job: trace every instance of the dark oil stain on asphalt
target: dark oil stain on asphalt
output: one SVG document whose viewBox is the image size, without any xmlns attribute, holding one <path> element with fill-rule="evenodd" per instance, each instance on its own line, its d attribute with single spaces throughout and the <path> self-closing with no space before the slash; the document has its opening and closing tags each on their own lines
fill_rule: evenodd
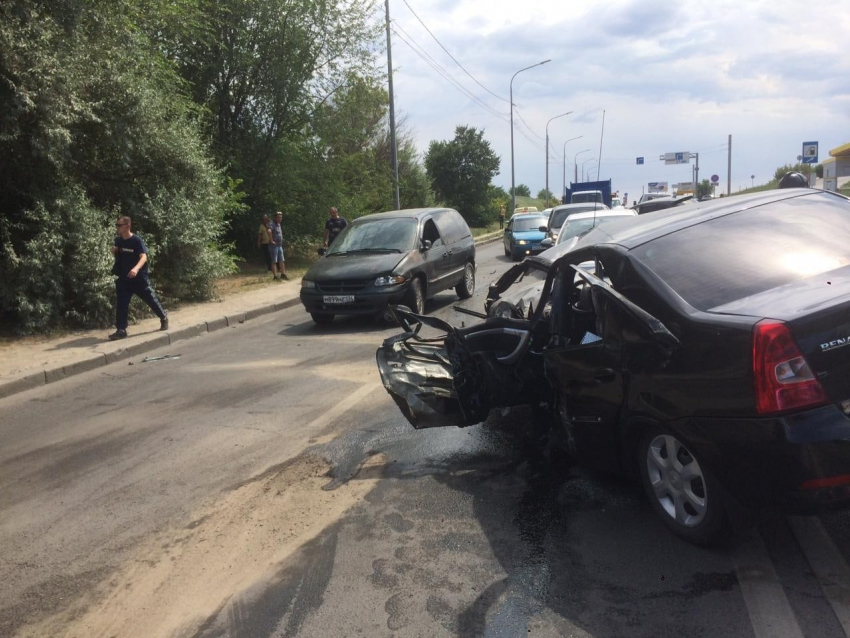
<svg viewBox="0 0 850 638">
<path fill-rule="evenodd" d="M 385 459 L 377 485 L 366 495 L 364 507 L 303 548 L 265 591 L 233 601 L 207 622 L 196 638 L 295 635 L 308 614 L 320 606 L 336 556 L 336 536 L 343 526 L 358 544 L 389 536 L 397 547 L 387 555 L 373 560 L 367 583 L 388 593 L 384 608 L 388 630 L 428 630 L 412 625 L 422 609 L 448 633 L 465 637 L 527 635 L 530 621 L 548 609 L 572 626 L 599 637 L 675 633 L 704 635 L 693 616 L 695 600 L 709 595 L 712 605 L 729 605 L 726 596 L 738 596 L 735 572 L 687 567 L 719 562 L 675 540 L 651 514 L 638 485 L 570 469 L 561 456 L 552 456 L 534 427 L 531 412 L 518 409 L 505 416 L 494 413 L 485 425 L 466 429 L 448 428 L 414 431 L 394 413 L 374 413 L 368 428 L 350 430 L 333 441 L 310 448 L 307 453 L 322 455 L 332 466 L 325 489 L 332 490 L 357 477 L 365 461 L 379 453 Z M 452 556 L 484 556 L 492 565 L 487 572 L 445 568 L 454 562 Z M 587 531 L 574 531 L 577 515 L 611 536 L 612 546 L 589 544 Z M 471 514 L 480 533 L 467 533 L 440 523 L 467 521 Z M 641 521 L 640 534 L 622 529 L 623 521 Z M 730 627 L 747 620 L 735 611 L 728 613 Z M 368 514 L 370 506 L 396 510 L 374 517 Z M 448 602 L 466 592 L 467 606 Z M 434 493 L 434 485 L 419 479 L 427 479 L 446 489 Z M 673 567 L 654 562 L 658 558 L 673 562 Z M 662 579 L 663 570 L 678 572 Z M 482 586 L 469 601 L 469 591 Z M 642 544 L 656 543 L 644 553 Z M 676 564 L 685 555 L 685 566 Z"/>
</svg>

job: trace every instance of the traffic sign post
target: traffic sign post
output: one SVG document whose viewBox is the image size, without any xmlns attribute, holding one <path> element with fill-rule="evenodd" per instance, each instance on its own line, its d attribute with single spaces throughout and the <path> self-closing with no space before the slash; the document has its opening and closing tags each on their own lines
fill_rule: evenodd
<svg viewBox="0 0 850 638">
<path fill-rule="evenodd" d="M 639 165 L 644 165 L 644 157 L 637 157 L 636 160 L 636 164 Z"/>
<path fill-rule="evenodd" d="M 805 164 L 818 164 L 818 141 L 810 141 L 808 142 L 803 142 L 802 147 L 802 162 Z"/>
<path fill-rule="evenodd" d="M 710 177 L 712 183 L 715 184 L 719 183 L 719 176 L 715 174 Z"/>
</svg>

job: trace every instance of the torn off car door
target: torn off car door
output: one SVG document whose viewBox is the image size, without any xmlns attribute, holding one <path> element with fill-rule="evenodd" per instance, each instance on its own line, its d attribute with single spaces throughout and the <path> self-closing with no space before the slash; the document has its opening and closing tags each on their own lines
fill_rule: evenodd
<svg viewBox="0 0 850 638">
<path fill-rule="evenodd" d="M 416 428 L 473 425 L 485 421 L 491 409 L 537 402 L 546 391 L 541 351 L 548 335 L 548 327 L 542 321 L 545 293 L 530 319 L 491 317 L 472 327 L 456 328 L 437 318 L 417 315 L 398 308 L 392 309 L 406 331 L 385 341 L 376 354 L 379 370 L 385 387 L 410 423 Z M 431 339 L 425 339 L 419 335 L 422 324 L 436 329 L 443 334 Z M 538 334 L 538 327 L 547 335 Z"/>
</svg>

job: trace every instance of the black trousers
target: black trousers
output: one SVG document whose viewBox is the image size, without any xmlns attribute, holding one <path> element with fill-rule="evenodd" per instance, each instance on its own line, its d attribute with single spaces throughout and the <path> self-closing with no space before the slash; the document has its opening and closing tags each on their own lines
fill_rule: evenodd
<svg viewBox="0 0 850 638">
<path fill-rule="evenodd" d="M 128 323 L 128 311 L 131 299 L 134 294 L 140 297 L 153 311 L 160 319 L 164 319 L 166 314 L 160 302 L 153 291 L 147 278 L 137 277 L 133 279 L 120 278 L 116 280 L 117 303 L 116 316 L 116 327 L 120 330 L 126 330 Z"/>
<path fill-rule="evenodd" d="M 269 272 L 272 268 L 271 255 L 269 251 L 269 244 L 261 244 L 260 250 L 264 257 L 265 263 Z"/>
</svg>

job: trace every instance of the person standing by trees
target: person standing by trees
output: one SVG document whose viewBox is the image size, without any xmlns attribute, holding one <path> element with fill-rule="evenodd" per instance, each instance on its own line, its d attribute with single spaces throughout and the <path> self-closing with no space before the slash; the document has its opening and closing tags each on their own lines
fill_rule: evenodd
<svg viewBox="0 0 850 638">
<path fill-rule="evenodd" d="M 504 229 L 504 224 L 506 212 L 506 209 L 504 204 L 500 205 L 499 215 L 499 219 L 500 229 Z"/>
<path fill-rule="evenodd" d="M 141 237 L 132 233 L 130 216 L 122 216 L 116 221 L 117 236 L 111 250 L 115 258 L 113 274 L 117 276 L 116 285 L 117 298 L 116 317 L 116 332 L 108 336 L 110 340 L 127 338 L 128 312 L 131 299 L 134 294 L 140 296 L 160 319 L 160 330 L 168 330 L 167 314 L 150 286 L 148 278 L 148 264 L 147 249 Z"/>
<path fill-rule="evenodd" d="M 268 216 L 264 214 L 261 219 L 261 223 L 258 229 L 257 238 L 257 245 L 263 256 L 269 272 L 272 272 L 272 267 L 271 254 L 269 250 L 269 244 L 271 240 L 269 228 L 270 220 Z"/>
<path fill-rule="evenodd" d="M 330 217 L 326 222 L 325 226 L 324 245 L 325 247 L 329 247 L 344 228 L 348 226 L 347 221 L 339 216 L 338 211 L 336 207 L 330 207 Z"/>
<path fill-rule="evenodd" d="M 271 222 L 269 229 L 271 238 L 269 245 L 269 249 L 271 256 L 273 279 L 287 279 L 283 247 L 282 228 L 281 224 L 283 215 L 279 210 L 275 216 L 275 220 Z"/>
</svg>

